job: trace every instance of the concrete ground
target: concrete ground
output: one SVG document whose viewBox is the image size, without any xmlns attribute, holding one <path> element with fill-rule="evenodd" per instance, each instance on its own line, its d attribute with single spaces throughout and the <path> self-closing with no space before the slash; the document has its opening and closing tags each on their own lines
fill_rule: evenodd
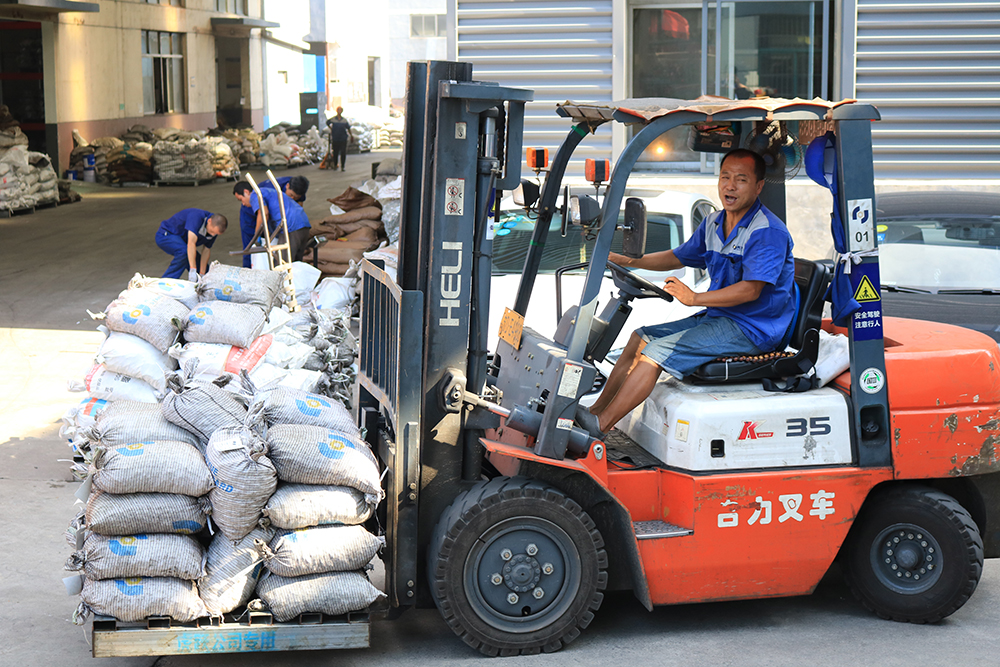
<svg viewBox="0 0 1000 667">
<path fill-rule="evenodd" d="M 60 580 L 69 550 L 62 534 L 73 515 L 76 485 L 68 473 L 68 449 L 58 436 L 59 416 L 83 396 L 66 392 L 66 380 L 79 377 L 89 365 L 101 338 L 85 310 L 101 311 L 136 272 L 159 276 L 170 259 L 153 244 L 152 236 L 160 221 L 180 208 L 194 206 L 224 213 L 235 223 L 239 211 L 230 182 L 191 188 L 123 189 L 81 184 L 82 202 L 0 221 L 0 516 L 4 517 L 0 561 L 0 665 L 24 667 L 85 664 L 174 667 L 247 665 L 246 655 L 91 659 L 85 630 L 68 623 L 78 600 L 65 594 Z M 988 561 L 978 591 L 963 609 L 937 626 L 916 626 L 877 620 L 853 600 L 837 574 L 832 572 L 811 597 L 660 608 L 649 614 L 629 595 L 609 595 L 591 627 L 568 649 L 550 656 L 502 659 L 504 665 L 591 665 L 595 664 L 678 665 L 877 665 L 885 667 L 937 664 L 996 666 L 1000 652 L 1000 561 Z M 373 625 L 371 650 L 253 655 L 252 664 L 306 667 L 330 663 L 346 665 L 485 664 L 485 660 L 454 637 L 435 610 L 422 610 Z M 307 175 L 313 181 L 305 210 L 315 220 L 327 213 L 326 200 L 367 176 L 377 155 L 349 156 L 348 172 L 323 172 L 307 166 L 286 173 Z M 236 225 L 216 243 L 216 257 L 236 263 L 227 253 L 240 245 Z"/>
</svg>

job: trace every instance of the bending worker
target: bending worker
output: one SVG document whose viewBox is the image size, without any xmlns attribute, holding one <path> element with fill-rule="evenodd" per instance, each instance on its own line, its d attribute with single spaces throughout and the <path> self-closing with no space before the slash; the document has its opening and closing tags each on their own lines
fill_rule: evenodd
<svg viewBox="0 0 1000 667">
<path fill-rule="evenodd" d="M 281 177 L 276 179 L 281 190 L 290 198 L 301 205 L 306 201 L 306 196 L 310 183 L 307 177 L 299 175 L 290 177 Z M 274 187 L 270 180 L 266 180 L 258 184 L 261 189 L 268 188 L 273 189 Z"/>
<path fill-rule="evenodd" d="M 764 186 L 765 164 L 760 156 L 746 149 L 736 149 L 723 156 L 717 190 L 724 209 L 708 216 L 688 241 L 672 250 L 660 251 L 633 260 L 611 252 L 609 260 L 622 266 L 657 271 L 671 271 L 687 266 L 707 270 L 712 281 L 708 292 L 696 293 L 674 276 L 665 281 L 664 290 L 686 306 L 705 306 L 703 311 L 682 320 L 636 329 L 593 406 L 578 409 L 575 421 L 600 440 L 625 416 L 649 396 L 663 370 L 680 379 L 718 356 L 755 355 L 769 352 L 781 345 L 795 315 L 793 242 L 784 223 L 757 199 Z"/>
<path fill-rule="evenodd" d="M 190 280 L 197 282 L 199 276 L 207 272 L 211 249 L 217 236 L 226 231 L 229 222 L 224 216 L 195 208 L 188 208 L 180 211 L 161 223 L 155 237 L 156 244 L 165 252 L 174 257 L 162 277 L 176 279 L 182 276 L 185 267 L 188 268 Z M 198 247 L 204 247 L 203 253 L 198 254 Z"/>
<path fill-rule="evenodd" d="M 274 238 L 281 220 L 281 203 L 284 205 L 292 261 L 300 261 L 305 250 L 305 243 L 308 239 L 311 227 L 307 217 L 301 206 L 284 193 L 279 193 L 272 188 L 260 188 L 267 210 L 269 234 Z M 234 185 L 234 196 L 241 202 L 240 219 L 241 232 L 244 249 L 248 249 L 262 233 L 263 216 L 257 195 L 252 189 L 249 183 L 242 181 Z M 244 255 L 243 266 L 249 268 L 251 264 L 249 255 Z"/>
</svg>

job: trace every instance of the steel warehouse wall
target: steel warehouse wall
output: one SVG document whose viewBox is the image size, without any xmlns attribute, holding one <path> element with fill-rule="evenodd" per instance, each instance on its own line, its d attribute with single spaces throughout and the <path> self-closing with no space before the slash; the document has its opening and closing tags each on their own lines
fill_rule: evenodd
<svg viewBox="0 0 1000 667">
<path fill-rule="evenodd" d="M 856 17 L 855 81 L 857 99 L 877 105 L 884 119 L 873 126 L 876 176 L 880 178 L 1000 178 L 1000 3 L 991 1 L 889 0 L 856 0 Z"/>
<path fill-rule="evenodd" d="M 509 0 L 475 1 L 457 0 L 456 19 L 457 60 L 472 62 L 475 80 L 495 81 L 503 85 L 528 88 L 535 90 L 535 100 L 526 107 L 524 146 L 529 147 L 548 147 L 552 156 L 571 127 L 569 120 L 555 115 L 555 104 L 567 101 L 612 101 L 612 0 Z M 582 175 L 582 159 L 589 158 L 611 159 L 612 137 L 610 128 L 604 126 L 593 136 L 586 138 L 574 155 L 569 174 Z"/>
</svg>

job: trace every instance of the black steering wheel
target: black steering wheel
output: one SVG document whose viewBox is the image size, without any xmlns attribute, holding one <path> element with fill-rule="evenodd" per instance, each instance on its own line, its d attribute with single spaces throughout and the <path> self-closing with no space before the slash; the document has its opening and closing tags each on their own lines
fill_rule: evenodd
<svg viewBox="0 0 1000 667">
<path fill-rule="evenodd" d="M 660 298 L 670 302 L 674 301 L 674 297 L 656 285 L 635 273 L 615 263 L 608 261 L 607 266 L 610 270 L 616 283 L 621 288 L 627 289 L 629 293 L 636 292 L 631 295 L 635 298 Z"/>
</svg>

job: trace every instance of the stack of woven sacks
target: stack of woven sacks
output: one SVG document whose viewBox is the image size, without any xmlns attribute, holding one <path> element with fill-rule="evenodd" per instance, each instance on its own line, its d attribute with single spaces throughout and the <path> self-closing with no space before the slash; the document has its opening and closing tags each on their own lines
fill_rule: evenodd
<svg viewBox="0 0 1000 667">
<path fill-rule="evenodd" d="M 216 177 L 224 178 L 228 178 L 238 174 L 239 170 L 239 164 L 236 159 L 233 152 L 233 148 L 229 140 L 221 136 L 210 136 L 206 140 L 210 148 L 212 156 L 212 167 Z"/>
<path fill-rule="evenodd" d="M 344 275 L 350 267 L 352 261 L 359 262 L 365 252 L 376 248 L 385 236 L 385 231 L 381 221 L 382 205 L 372 196 L 352 187 L 337 197 L 329 200 L 339 212 L 328 217 L 313 227 L 312 236 L 324 236 L 327 241 L 305 256 L 303 261 L 314 262 L 324 275 L 339 277 Z"/>
<path fill-rule="evenodd" d="M 76 171 L 78 179 L 83 179 L 84 170 L 88 167 L 87 156 L 93 156 L 95 174 L 97 181 L 106 182 L 107 160 L 107 153 L 122 147 L 124 143 L 121 139 L 114 137 L 102 137 L 88 142 L 75 128 L 72 132 L 74 147 L 70 155 L 70 170 Z"/>
<path fill-rule="evenodd" d="M 57 177 L 46 154 L 28 151 L 26 146 L 18 144 L 5 149 L 0 147 L 0 209 L 14 210 L 28 208 L 43 204 L 58 202 L 59 198 Z"/>
<path fill-rule="evenodd" d="M 202 181 L 214 178 L 212 149 L 206 139 L 191 136 L 182 141 L 166 140 L 157 141 L 153 146 L 153 160 L 156 177 L 159 181 L 172 182 L 181 182 Z"/>
<path fill-rule="evenodd" d="M 381 543 L 362 527 L 381 498 L 377 464 L 341 402 L 288 384 L 276 364 L 294 357 L 307 361 L 338 353 L 339 340 L 312 341 L 331 332 L 330 318 L 313 311 L 293 318 L 280 307 L 283 274 L 214 264 L 198 285 L 188 282 L 136 277 L 104 313 L 107 336 L 86 384 L 92 395 L 65 417 L 64 435 L 72 439 L 80 462 L 74 467 L 88 478 L 79 496 L 87 501 L 86 511 L 71 523 L 70 540 L 75 550 L 66 568 L 83 573 L 76 581 L 82 600 L 75 619 L 82 623 L 90 612 L 130 622 L 166 615 L 180 622 L 229 613 L 260 596 L 253 608 L 270 608 L 280 621 L 307 612 L 338 614 L 366 608 L 381 596 L 363 573 Z M 325 525 L 335 520 L 353 529 L 325 532 L 314 551 L 283 547 L 293 527 Z M 275 584 L 258 583 L 265 560 L 293 586 L 274 592 Z M 283 324 L 262 336 L 268 315 Z M 322 432 L 322 441 L 306 445 L 315 432 Z"/>
<path fill-rule="evenodd" d="M 142 182 L 152 182 L 154 174 L 152 165 L 153 151 L 153 146 L 145 142 L 128 143 L 122 142 L 119 147 L 111 150 L 106 154 L 107 166 L 107 178 L 110 183 Z"/>
</svg>

